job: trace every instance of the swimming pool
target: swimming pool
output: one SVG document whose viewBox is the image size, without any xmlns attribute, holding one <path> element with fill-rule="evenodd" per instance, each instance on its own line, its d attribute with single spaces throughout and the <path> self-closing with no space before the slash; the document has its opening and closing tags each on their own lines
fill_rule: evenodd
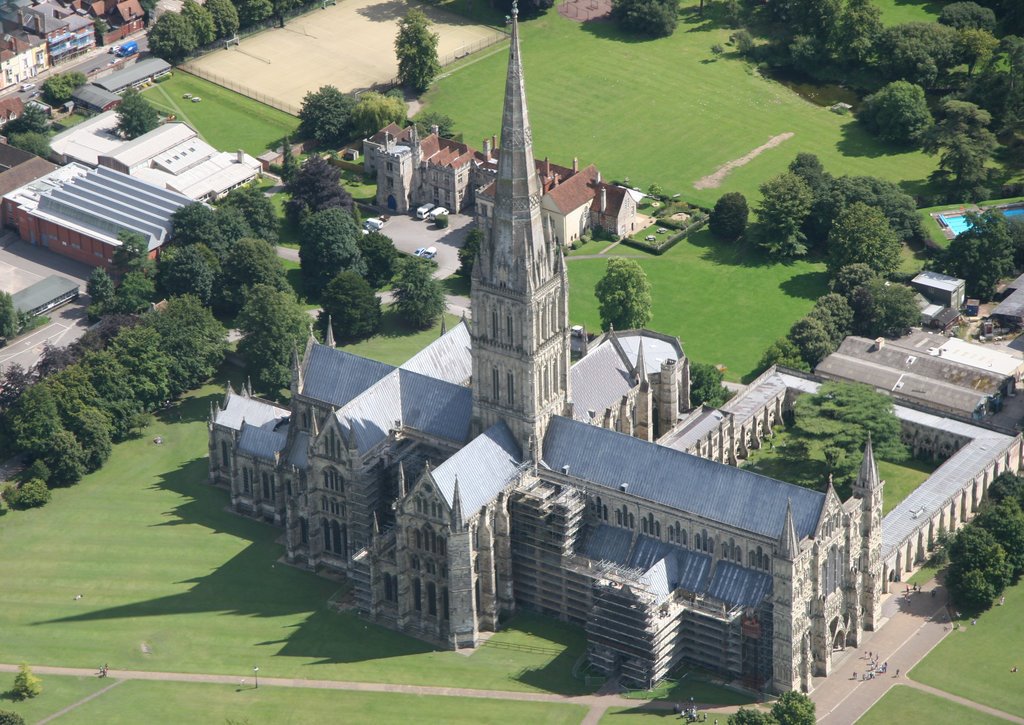
<svg viewBox="0 0 1024 725">
<path fill-rule="evenodd" d="M 949 229 L 953 231 L 954 235 L 958 235 L 972 227 L 965 215 L 957 215 L 955 216 L 945 216 L 942 218 Z M 1020 207 L 1000 210 L 1004 216 L 1011 218 L 1020 216 L 1024 216 L 1024 208 Z"/>
</svg>

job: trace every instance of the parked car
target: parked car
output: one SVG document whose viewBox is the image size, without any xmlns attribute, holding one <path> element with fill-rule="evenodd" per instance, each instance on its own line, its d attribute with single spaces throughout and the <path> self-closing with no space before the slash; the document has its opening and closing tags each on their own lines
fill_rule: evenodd
<svg viewBox="0 0 1024 725">
<path fill-rule="evenodd" d="M 427 219 L 432 222 L 439 216 L 447 216 L 450 212 L 446 208 L 442 207 L 434 207 L 427 215 Z"/>
<path fill-rule="evenodd" d="M 431 203 L 428 203 L 421 206 L 416 209 L 416 217 L 419 219 L 425 219 L 430 211 L 435 208 L 435 205 Z"/>
<path fill-rule="evenodd" d="M 437 251 L 436 247 L 431 247 L 427 248 L 421 256 L 425 259 L 433 259 L 437 256 Z"/>
<path fill-rule="evenodd" d="M 415 250 L 414 255 L 414 256 L 418 257 L 422 257 L 427 251 L 428 248 L 424 247 L 420 247 Z"/>
<path fill-rule="evenodd" d="M 363 229 L 374 232 L 379 231 L 383 228 L 384 224 L 383 220 L 379 218 L 369 218 L 364 221 L 363 225 Z"/>
<path fill-rule="evenodd" d="M 22 92 L 26 91 L 30 91 L 36 88 L 36 83 L 23 83 L 20 88 Z"/>
</svg>

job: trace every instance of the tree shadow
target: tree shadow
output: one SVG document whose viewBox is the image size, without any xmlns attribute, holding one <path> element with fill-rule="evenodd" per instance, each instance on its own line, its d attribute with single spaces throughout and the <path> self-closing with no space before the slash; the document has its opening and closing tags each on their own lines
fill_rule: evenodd
<svg viewBox="0 0 1024 725">
<path fill-rule="evenodd" d="M 405 15 L 408 10 L 406 3 L 396 0 L 385 0 L 375 4 L 367 5 L 362 7 L 357 10 L 358 14 L 372 22 L 392 23 Z"/>
<path fill-rule="evenodd" d="M 798 274 L 782 282 L 779 287 L 787 296 L 816 301 L 826 290 L 829 277 L 826 271 L 817 271 Z"/>
<path fill-rule="evenodd" d="M 636 44 L 653 42 L 659 39 L 636 33 L 630 33 L 623 30 L 608 16 L 585 21 L 581 23 L 582 29 L 599 39 L 615 41 L 627 44 Z"/>
<path fill-rule="evenodd" d="M 702 250 L 701 259 L 718 265 L 756 268 L 773 266 L 779 264 L 785 264 L 789 262 L 772 260 L 749 241 L 741 240 L 734 242 L 726 242 L 715 237 L 708 229 L 704 228 L 687 236 L 683 243 L 688 243 Z M 670 249 L 666 254 L 672 254 Z"/>
<path fill-rule="evenodd" d="M 884 156 L 897 155 L 911 151 L 909 147 L 884 142 L 876 138 L 859 122 L 853 120 L 841 126 L 842 138 L 837 142 L 836 147 L 844 156 L 853 157 L 879 158 Z"/>
</svg>

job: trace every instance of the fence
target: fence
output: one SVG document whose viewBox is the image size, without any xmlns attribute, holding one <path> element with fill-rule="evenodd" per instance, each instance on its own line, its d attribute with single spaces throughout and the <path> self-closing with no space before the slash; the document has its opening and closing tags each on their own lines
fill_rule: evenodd
<svg viewBox="0 0 1024 725">
<path fill-rule="evenodd" d="M 180 65 L 180 69 L 245 96 L 287 113 L 297 116 L 299 111 L 299 106 L 294 105 L 260 92 L 250 87 L 235 82 L 220 75 L 198 67 L 187 62 Z"/>
<path fill-rule="evenodd" d="M 491 35 L 468 45 L 464 45 L 456 51 L 439 58 L 439 62 L 442 67 L 446 67 L 462 59 L 493 45 L 509 39 L 510 35 L 505 31 L 496 31 Z"/>
</svg>

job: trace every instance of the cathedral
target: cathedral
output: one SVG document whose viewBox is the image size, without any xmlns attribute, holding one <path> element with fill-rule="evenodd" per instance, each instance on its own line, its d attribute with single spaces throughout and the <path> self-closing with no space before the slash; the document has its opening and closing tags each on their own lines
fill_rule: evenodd
<svg viewBox="0 0 1024 725">
<path fill-rule="evenodd" d="M 294 359 L 289 409 L 229 389 L 223 402 L 211 409 L 209 445 L 210 482 L 229 488 L 233 509 L 283 527 L 288 561 L 316 570 L 342 573 L 353 585 L 356 609 L 367 619 L 450 648 L 474 648 L 520 607 L 544 613 L 584 627 L 591 667 L 630 686 L 651 686 L 681 662 L 699 666 L 763 691 L 810 690 L 813 677 L 830 673 L 834 652 L 859 645 L 862 632 L 880 625 L 882 486 L 869 444 L 851 499 L 842 502 L 831 487 L 823 494 L 731 466 L 735 454 L 715 460 L 670 446 L 690 413 L 689 364 L 677 339 L 645 330 L 609 331 L 578 362 L 571 361 L 567 273 L 560 249 L 541 220 L 541 186 L 534 157 L 514 5 L 493 213 L 472 277 L 472 321 L 460 323 L 397 369 L 311 340 Z"/>
</svg>

